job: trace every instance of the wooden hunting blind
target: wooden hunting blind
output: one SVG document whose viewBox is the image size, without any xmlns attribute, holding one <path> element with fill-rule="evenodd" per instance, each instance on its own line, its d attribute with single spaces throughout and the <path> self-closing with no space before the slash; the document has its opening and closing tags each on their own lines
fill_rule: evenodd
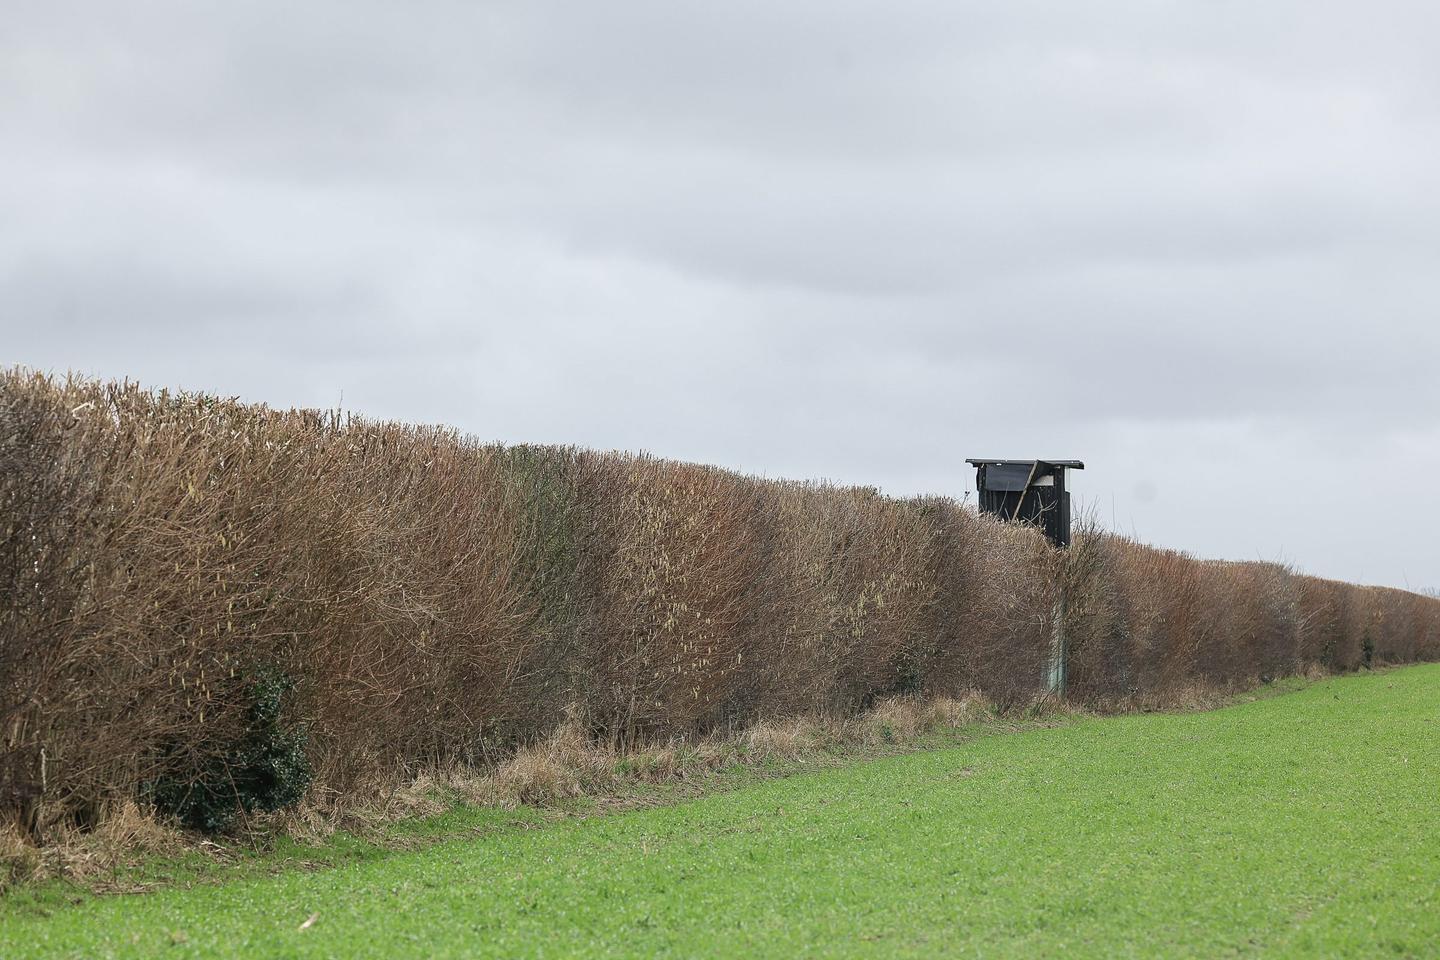
<svg viewBox="0 0 1440 960">
<path fill-rule="evenodd" d="M 1068 547 L 1070 543 L 1070 495 L 1066 488 L 1066 470 L 1084 468 L 1083 462 L 1076 460 L 1015 460 L 969 459 L 968 463 L 976 467 L 979 508 L 984 513 L 1009 521 L 1028 523 L 1038 526 L 1052 543 L 1060 547 Z"/>
</svg>

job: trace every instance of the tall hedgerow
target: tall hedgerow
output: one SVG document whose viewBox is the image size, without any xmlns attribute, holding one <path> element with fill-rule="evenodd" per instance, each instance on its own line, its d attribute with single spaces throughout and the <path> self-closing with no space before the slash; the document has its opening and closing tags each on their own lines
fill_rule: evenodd
<svg viewBox="0 0 1440 960">
<path fill-rule="evenodd" d="M 1274 565 L 1204 561 L 1086 529 L 1068 552 L 1053 551 L 1035 531 L 995 522 L 950 499 L 895 500 L 870 489 L 764 479 L 651 457 L 540 446 L 498 447 L 440 428 L 377 422 L 326 411 L 277 411 L 205 395 L 146 391 L 133 384 L 53 379 L 15 370 L 0 373 L 0 814 L 36 838 L 64 820 L 86 824 L 107 804 L 144 798 L 188 821 L 220 826 L 230 814 L 291 801 L 306 778 L 327 793 L 424 765 L 485 761 L 547 736 L 562 724 L 614 742 L 697 736 L 717 727 L 810 713 L 855 711 L 888 694 L 957 695 L 977 688 L 1002 706 L 1042 695 L 1058 625 L 1069 649 L 1069 696 L 1085 703 L 1164 702 L 1199 684 L 1230 685 L 1301 670 L 1440 658 L 1440 602 L 1405 592 L 1319 581 Z M 258 746 L 254 679 L 258 668 L 286 678 L 284 721 Z M 261 787 L 244 796 L 216 788 L 178 795 L 164 784 L 208 784 L 219 769 L 250 770 Z"/>
</svg>

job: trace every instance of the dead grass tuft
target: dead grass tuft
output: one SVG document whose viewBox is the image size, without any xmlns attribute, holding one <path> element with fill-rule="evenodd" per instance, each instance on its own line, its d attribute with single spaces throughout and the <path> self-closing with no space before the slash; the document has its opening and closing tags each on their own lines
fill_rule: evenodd
<svg viewBox="0 0 1440 960">
<path fill-rule="evenodd" d="M 592 739 L 580 724 L 568 721 L 540 743 L 522 749 L 498 767 L 492 778 L 497 801 L 511 804 L 543 804 L 577 798 L 612 784 L 614 780 L 614 753 L 611 748 Z"/>
<path fill-rule="evenodd" d="M 739 740 L 750 756 L 762 759 L 795 759 L 814 752 L 825 742 L 821 732 L 826 725 L 822 719 L 811 716 L 772 721 L 762 721 L 751 726 L 740 735 Z"/>
<path fill-rule="evenodd" d="M 47 843 L 40 849 L 14 829 L 0 830 L 0 892 L 9 884 L 23 881 L 62 877 L 102 887 L 112 887 L 117 868 L 148 855 L 176 855 L 196 848 L 196 838 L 187 835 L 130 800 L 100 807 L 93 829 L 81 829 L 73 825 L 62 823 L 46 837 Z"/>
<path fill-rule="evenodd" d="M 970 691 L 955 697 L 942 696 L 924 701 L 925 717 L 926 728 L 960 727 L 993 719 L 996 714 L 995 706 L 984 695 L 977 691 Z"/>
<path fill-rule="evenodd" d="M 13 885 L 32 879 L 40 872 L 42 865 L 41 852 L 15 829 L 7 827 L 0 830 L 0 895 Z"/>
</svg>

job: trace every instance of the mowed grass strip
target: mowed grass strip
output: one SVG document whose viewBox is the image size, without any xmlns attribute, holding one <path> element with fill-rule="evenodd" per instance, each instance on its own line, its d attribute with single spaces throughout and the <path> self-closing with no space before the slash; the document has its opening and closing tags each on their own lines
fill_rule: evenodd
<svg viewBox="0 0 1440 960">
<path fill-rule="evenodd" d="M 1213 712 L 1096 719 L 793 777 L 681 804 L 448 842 L 320 872 L 298 872 L 144 895 L 97 898 L 49 912 L 0 904 L 0 957 L 94 957 L 947 956 L 1438 956 L 1440 940 L 1440 665 L 1324 681 L 1302 691 Z"/>
</svg>

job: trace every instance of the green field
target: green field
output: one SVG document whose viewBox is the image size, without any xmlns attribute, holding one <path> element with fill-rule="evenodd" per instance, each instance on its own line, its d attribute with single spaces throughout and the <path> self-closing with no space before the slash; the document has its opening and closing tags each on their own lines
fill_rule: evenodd
<svg viewBox="0 0 1440 960">
<path fill-rule="evenodd" d="M 1440 956 L 1440 665 L 1323 681 L 1296 692 L 1212 712 L 1092 719 L 776 780 L 669 806 L 518 828 L 316 871 L 292 871 L 142 895 L 59 900 L 18 897 L 0 905 L 0 957 L 271 956 L 275 957 L 838 956 Z"/>
</svg>

